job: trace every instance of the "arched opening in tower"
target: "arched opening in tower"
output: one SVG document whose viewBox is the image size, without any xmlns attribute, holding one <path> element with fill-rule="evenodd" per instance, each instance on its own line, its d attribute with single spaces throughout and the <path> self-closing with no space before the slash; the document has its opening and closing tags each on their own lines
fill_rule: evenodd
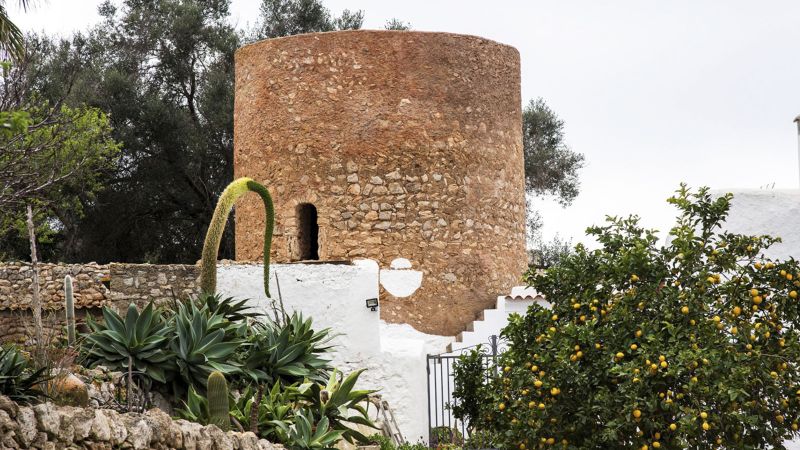
<svg viewBox="0 0 800 450">
<path fill-rule="evenodd" d="M 313 204 L 307 203 L 302 203 L 297 206 L 296 211 L 297 239 L 298 240 L 299 260 L 319 260 L 319 248 L 318 241 L 319 229 L 317 221 L 317 209 Z"/>
</svg>

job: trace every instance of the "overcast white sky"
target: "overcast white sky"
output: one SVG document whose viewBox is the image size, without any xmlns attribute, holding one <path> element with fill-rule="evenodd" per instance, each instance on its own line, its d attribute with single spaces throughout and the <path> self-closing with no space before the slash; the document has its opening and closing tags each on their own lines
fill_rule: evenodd
<svg viewBox="0 0 800 450">
<path fill-rule="evenodd" d="M 602 221 L 606 214 L 640 214 L 647 225 L 663 229 L 672 224 L 673 210 L 664 201 L 681 182 L 721 189 L 757 188 L 775 182 L 775 188 L 798 188 L 797 131 L 792 119 L 800 113 L 800 2 L 795 0 L 667 0 L 560 0 L 542 1 L 408 0 L 400 1 L 352 0 L 324 0 L 330 10 L 363 9 L 366 14 L 365 28 L 382 28 L 386 19 L 394 17 L 410 22 L 415 30 L 467 33 L 492 39 L 517 47 L 522 57 L 522 99 L 542 96 L 566 122 L 567 141 L 573 149 L 586 154 L 587 166 L 581 173 L 582 194 L 567 210 L 543 201 L 546 236 L 564 235 L 581 241 L 585 227 Z M 84 29 L 98 20 L 96 9 L 99 0 L 41 0 L 35 9 L 25 14 L 12 9 L 13 19 L 25 29 L 62 34 Z M 233 21 L 243 26 L 257 17 L 259 0 L 232 0 Z"/>
</svg>

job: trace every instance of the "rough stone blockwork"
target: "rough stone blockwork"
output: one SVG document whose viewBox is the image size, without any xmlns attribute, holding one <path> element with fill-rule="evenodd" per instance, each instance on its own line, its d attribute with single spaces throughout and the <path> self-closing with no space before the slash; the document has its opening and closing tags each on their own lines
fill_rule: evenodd
<svg viewBox="0 0 800 450">
<path fill-rule="evenodd" d="M 303 35 L 262 41 L 239 49 L 236 54 L 235 147 L 235 176 L 249 176 L 269 186 L 277 208 L 276 230 L 272 256 L 277 263 L 304 258 L 309 228 L 301 223 L 310 203 L 316 207 L 319 259 L 373 258 L 386 268 L 394 258 L 407 257 L 424 275 L 422 287 L 410 298 L 395 298 L 382 291 L 381 318 L 391 322 L 407 323 L 424 332 L 455 335 L 482 310 L 492 305 L 496 296 L 515 286 L 526 267 L 525 239 L 524 174 L 521 129 L 520 69 L 517 49 L 481 38 L 441 33 L 378 31 L 349 31 Z M 241 260 L 262 259 L 263 208 L 256 196 L 246 196 L 236 211 L 236 257 Z"/>
<path fill-rule="evenodd" d="M 0 448 L 5 449 L 155 449 L 196 450 L 226 449 L 235 450 L 277 450 L 283 447 L 258 438 L 252 433 L 224 432 L 215 426 L 205 426 L 183 420 L 174 421 L 160 409 L 153 409 L 143 414 L 131 413 L 122 414 L 111 410 L 57 406 L 51 403 L 38 404 L 32 407 L 18 405 L 4 396 L 0 396 Z"/>
<path fill-rule="evenodd" d="M 121 310 L 125 308 L 132 302 L 140 306 L 151 300 L 160 303 L 176 299 L 184 299 L 199 291 L 199 269 L 193 265 L 112 264 L 108 265 L 89 264 L 39 264 L 42 302 L 44 310 L 44 324 L 46 328 L 59 330 L 63 327 L 64 289 L 63 282 L 66 275 L 73 276 L 76 318 L 79 323 L 84 322 L 86 314 L 98 315 L 101 307 L 109 305 Z M 29 334 L 32 322 L 30 312 L 32 293 L 32 266 L 27 263 L 0 263 L 0 342 L 24 340 Z"/>
</svg>

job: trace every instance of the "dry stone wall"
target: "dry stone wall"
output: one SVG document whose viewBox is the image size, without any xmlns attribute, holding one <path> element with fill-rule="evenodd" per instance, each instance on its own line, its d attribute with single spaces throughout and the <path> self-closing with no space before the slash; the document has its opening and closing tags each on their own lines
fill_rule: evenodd
<svg viewBox="0 0 800 450">
<path fill-rule="evenodd" d="M 18 405 L 6 397 L 0 395 L 0 449 L 110 449 L 238 450 L 276 450 L 285 448 L 258 438 L 254 433 L 224 432 L 214 425 L 206 426 L 183 420 L 173 420 L 164 412 L 155 408 L 142 414 L 136 413 L 121 413 L 107 409 L 81 408 L 44 403 L 33 406 Z"/>
<path fill-rule="evenodd" d="M 58 331 L 63 327 L 64 291 L 64 276 L 69 275 L 73 278 L 74 296 L 77 323 L 83 323 L 87 314 L 98 315 L 102 306 L 112 306 L 122 310 L 132 302 L 140 306 L 152 300 L 158 303 L 187 298 L 199 291 L 199 271 L 196 265 L 161 265 L 112 263 L 108 265 L 88 263 L 84 264 L 39 264 L 39 272 L 45 328 Z M 21 342 L 31 335 L 32 320 L 30 310 L 32 295 L 32 269 L 30 263 L 9 262 L 0 264 L 0 342 L 16 341 Z"/>
<path fill-rule="evenodd" d="M 325 260 L 373 258 L 386 268 L 394 258 L 406 257 L 424 274 L 421 288 L 409 298 L 396 298 L 382 291 L 381 318 L 390 322 L 407 323 L 424 332 L 447 335 L 459 333 L 482 310 L 492 305 L 497 295 L 515 286 L 526 267 L 525 238 L 524 171 L 522 150 L 519 54 L 514 48 L 476 37 L 439 33 L 379 31 L 349 31 L 303 35 L 262 41 L 239 49 L 236 54 L 236 89 L 234 137 L 235 176 L 248 176 L 266 184 L 273 194 L 277 215 L 272 256 L 277 263 L 300 259 L 306 233 L 298 213 L 300 204 L 311 203 L 317 210 L 319 258 Z M 256 196 L 247 196 L 236 208 L 236 259 L 255 260 L 262 258 L 263 208 Z"/>
</svg>

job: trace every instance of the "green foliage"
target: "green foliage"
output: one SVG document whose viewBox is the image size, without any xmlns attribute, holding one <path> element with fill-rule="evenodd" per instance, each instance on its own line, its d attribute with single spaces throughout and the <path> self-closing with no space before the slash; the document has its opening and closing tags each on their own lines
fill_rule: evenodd
<svg viewBox="0 0 800 450">
<path fill-rule="evenodd" d="M 10 259 L 27 259 L 27 234 L 24 226 L 24 204 L 35 206 L 39 235 L 44 237 L 44 242 L 63 239 L 66 217 L 79 217 L 84 213 L 80 200 L 93 201 L 96 193 L 103 188 L 103 174 L 115 161 L 120 146 L 110 137 L 111 132 L 109 118 L 97 109 L 85 107 L 72 108 L 62 105 L 55 107 L 40 101 L 36 95 L 28 93 L 31 97 L 27 102 L 5 112 L 5 118 L 24 115 L 25 119 L 13 124 L 0 135 L 0 186 L 0 224 L 4 225 L 0 234 L 0 253 Z M 20 82 L 15 76 L 12 80 L 3 79 L 3 83 Z M 3 103 L 11 100 L 2 97 Z"/>
<path fill-rule="evenodd" d="M 396 18 L 391 19 L 386 21 L 385 26 L 384 24 L 384 29 L 389 30 L 402 31 L 406 31 L 411 30 L 411 25 L 409 22 L 405 22 Z"/>
<path fill-rule="evenodd" d="M 271 321 L 253 324 L 253 332 L 249 340 L 250 345 L 244 358 L 244 366 L 259 380 L 265 381 L 269 384 L 278 383 L 289 385 L 308 379 L 320 382 L 327 379 L 327 375 L 331 367 L 328 360 L 321 356 L 331 348 L 328 344 L 331 338 L 329 329 L 315 331 L 312 327 L 312 321 L 295 312 L 289 317 L 285 324 L 281 325 Z"/>
<path fill-rule="evenodd" d="M 294 423 L 288 427 L 282 423 L 279 424 L 287 437 L 285 444 L 290 450 L 299 450 L 316 449 L 333 450 L 336 443 L 342 438 L 343 434 L 342 430 L 331 430 L 329 420 L 324 416 L 315 422 L 313 413 L 309 410 L 305 409 L 301 409 L 294 415 Z"/>
<path fill-rule="evenodd" d="M 557 234 L 551 241 L 545 241 L 539 236 L 535 237 L 533 243 L 534 248 L 529 251 L 529 264 L 532 270 L 548 268 L 557 264 L 563 259 L 569 256 L 573 251 L 573 246 L 571 240 L 561 240 Z"/>
<path fill-rule="evenodd" d="M 286 427 L 290 426 L 294 420 L 295 409 L 300 399 L 300 394 L 296 385 L 284 386 L 276 382 L 269 391 L 265 392 L 258 406 L 258 411 L 256 416 L 258 436 L 273 442 L 286 442 L 288 438 L 285 433 Z M 248 385 L 241 394 L 235 403 L 231 405 L 231 416 L 247 430 L 251 429 L 251 413 L 256 392 L 252 385 Z"/>
<path fill-rule="evenodd" d="M 245 321 L 249 318 L 257 318 L 260 314 L 254 311 L 253 308 L 246 304 L 250 301 L 246 299 L 239 300 L 232 297 L 224 297 L 220 294 L 201 293 L 194 301 L 195 305 L 201 309 L 205 305 L 212 314 L 219 315 L 231 322 L 240 322 Z"/>
<path fill-rule="evenodd" d="M 507 448 L 562 442 L 569 449 L 619 448 L 728 448 L 747 449 L 782 448 L 783 441 L 796 436 L 800 414 L 800 343 L 797 329 L 800 325 L 800 268 L 795 260 L 781 261 L 765 257 L 762 251 L 778 240 L 768 236 L 748 236 L 719 231 L 730 206 L 731 194 L 713 199 L 706 188 L 693 192 L 683 186 L 669 202 L 681 210 L 677 225 L 670 231 L 671 241 L 661 247 L 655 233 L 640 226 L 637 218 L 609 218 L 606 226 L 591 227 L 588 232 L 601 246 L 593 251 L 579 245 L 574 254 L 530 281 L 554 305 L 551 311 L 534 304 L 525 317 L 513 316 L 503 333 L 509 342 L 508 351 L 501 356 L 498 369 L 501 374 L 479 389 L 475 398 L 482 404 L 472 426 L 491 433 L 496 446 Z"/>
<path fill-rule="evenodd" d="M 455 384 L 452 394 L 453 398 L 458 400 L 455 404 L 451 405 L 453 415 L 467 423 L 477 423 L 481 406 L 480 402 L 483 401 L 481 389 L 485 383 L 486 371 L 484 364 L 484 354 L 480 352 L 481 346 L 478 347 L 463 355 L 453 364 L 453 373 L 454 379 L 459 381 Z"/>
<path fill-rule="evenodd" d="M 363 425 L 375 428 L 374 424 L 369 420 L 363 405 L 373 391 L 353 389 L 361 371 L 354 372 L 340 381 L 341 374 L 335 370 L 325 385 L 309 382 L 299 385 L 284 385 L 276 381 L 262 398 L 256 415 L 258 423 L 258 435 L 262 438 L 283 444 L 290 448 L 296 444 L 292 441 L 300 435 L 290 433 L 293 426 L 297 427 L 299 414 L 305 414 L 311 424 L 325 419 L 331 430 L 336 431 L 338 436 L 350 442 L 368 443 L 370 439 L 354 429 L 354 425 Z M 231 407 L 231 416 L 246 429 L 251 429 L 252 410 L 257 390 L 249 385 Z"/>
<path fill-rule="evenodd" d="M 563 205 L 569 205 L 579 193 L 579 186 L 577 171 L 584 166 L 584 156 L 569 149 L 564 142 L 564 123 L 541 97 L 531 101 L 523 110 L 523 145 L 525 160 L 525 169 L 526 191 L 538 195 L 553 195 Z"/>
<path fill-rule="evenodd" d="M 231 359 L 237 349 L 245 344 L 243 340 L 234 336 L 238 333 L 231 332 L 233 325 L 221 315 L 210 312 L 206 307 L 198 308 L 192 303 L 180 304 L 173 319 L 175 332 L 174 338 L 169 342 L 177 368 L 177 374 L 186 386 L 201 387 L 204 391 L 209 376 L 213 370 L 227 375 L 241 372 L 240 365 Z"/>
<path fill-rule="evenodd" d="M 67 330 L 67 337 L 68 345 L 71 347 L 75 345 L 76 332 L 75 323 L 74 301 L 73 290 L 73 285 L 71 277 L 67 275 L 64 280 L 65 292 L 65 314 Z"/>
<path fill-rule="evenodd" d="M 369 439 L 361 433 L 356 430 L 354 425 L 361 425 L 376 428 L 369 418 L 365 409 L 361 404 L 367 401 L 370 394 L 376 392 L 371 390 L 354 390 L 355 384 L 364 369 L 352 373 L 342 380 L 339 379 L 341 374 L 335 368 L 326 385 L 322 386 L 316 383 L 305 383 L 299 387 L 299 391 L 313 412 L 320 418 L 327 418 L 333 428 L 342 431 L 342 437 L 349 442 L 368 443 Z"/>
<path fill-rule="evenodd" d="M 404 443 L 400 445 L 395 445 L 391 438 L 384 436 L 381 434 L 375 434 L 369 437 L 370 443 L 371 444 L 380 446 L 380 450 L 427 450 L 431 447 L 422 443 L 410 444 L 412 443 Z M 478 447 L 468 447 L 471 448 L 480 448 Z"/>
<path fill-rule="evenodd" d="M 175 408 L 176 417 L 204 425 L 208 425 L 210 421 L 209 404 L 208 399 L 204 396 L 200 395 L 194 387 L 190 385 L 187 395 L 187 400 L 183 402 L 183 408 Z"/>
<path fill-rule="evenodd" d="M 229 395 L 227 383 L 224 375 L 217 371 L 213 371 L 209 376 L 207 382 L 207 395 L 208 401 L 209 423 L 216 425 L 223 431 L 229 431 L 231 426 L 229 412 Z"/>
<path fill-rule="evenodd" d="M 89 366 L 103 365 L 111 369 L 127 372 L 130 363 L 135 371 L 157 382 L 166 383 L 168 375 L 174 370 L 173 355 L 165 348 L 171 337 L 171 328 L 151 303 L 140 313 L 134 304 L 130 305 L 124 320 L 114 311 L 107 307 L 103 308 L 103 322 L 95 322 L 89 315 L 87 321 L 91 332 L 86 335 L 82 349 L 85 359 Z"/>
<path fill-rule="evenodd" d="M 5 0 L 0 1 L 0 52 L 10 56 L 16 60 L 23 58 L 26 51 L 25 44 L 25 40 L 22 32 L 15 23 L 13 23 L 8 15 L 7 5 Z M 19 5 L 26 10 L 30 4 L 30 0 L 20 0 Z"/>
<path fill-rule="evenodd" d="M 202 247 L 202 240 L 217 197 L 231 180 L 233 171 L 233 53 L 241 44 L 238 33 L 230 25 L 229 0 L 169 0 L 149 1 L 123 0 L 118 2 L 104 2 L 99 9 L 101 20 L 91 29 L 75 35 L 68 41 L 57 42 L 37 67 L 37 83 L 44 85 L 44 94 L 52 104 L 64 95 L 64 104 L 74 107 L 85 103 L 100 109 L 110 118 L 115 141 L 122 143 L 121 156 L 110 172 L 103 175 L 105 188 L 94 200 L 77 196 L 84 213 L 81 217 L 68 217 L 66 239 L 80 236 L 62 251 L 72 260 L 147 262 L 195 262 Z M 233 230 L 225 233 L 222 254 L 230 259 L 233 255 Z"/>
<path fill-rule="evenodd" d="M 565 144 L 564 123 L 542 98 L 533 99 L 523 110 L 522 119 L 523 147 L 525 171 L 526 208 L 528 212 L 527 231 L 529 238 L 535 246 L 539 247 L 542 243 L 539 231 L 542 225 L 541 217 L 532 204 L 534 196 L 551 196 L 563 206 L 569 206 L 579 193 L 578 171 L 584 166 L 584 155 L 573 151 Z"/>
<path fill-rule="evenodd" d="M 320 0 L 262 0 L 261 9 L 262 23 L 258 28 L 256 36 L 257 39 L 273 38 L 306 33 L 353 29 L 360 29 L 363 23 L 363 11 L 357 11 L 353 12 L 345 9 L 340 17 L 333 17 L 328 9 L 324 6 Z"/>
<path fill-rule="evenodd" d="M 12 346 L 9 346 L 4 348 L 0 347 L 0 394 L 8 397 L 15 402 L 26 404 L 34 401 L 43 394 L 40 387 L 51 378 L 46 374 L 46 368 L 34 369 L 27 359 L 22 355 L 18 349 Z"/>
<path fill-rule="evenodd" d="M 218 201 L 211 220 L 205 239 L 202 252 L 201 269 L 201 290 L 206 293 L 216 293 L 216 263 L 220 245 L 228 216 L 238 198 L 249 191 L 257 193 L 262 199 L 265 209 L 265 225 L 263 251 L 264 281 L 265 296 L 270 297 L 269 288 L 269 271 L 270 253 L 275 216 L 273 203 L 268 190 L 262 185 L 249 178 L 243 177 L 232 182 L 225 188 Z"/>
</svg>

